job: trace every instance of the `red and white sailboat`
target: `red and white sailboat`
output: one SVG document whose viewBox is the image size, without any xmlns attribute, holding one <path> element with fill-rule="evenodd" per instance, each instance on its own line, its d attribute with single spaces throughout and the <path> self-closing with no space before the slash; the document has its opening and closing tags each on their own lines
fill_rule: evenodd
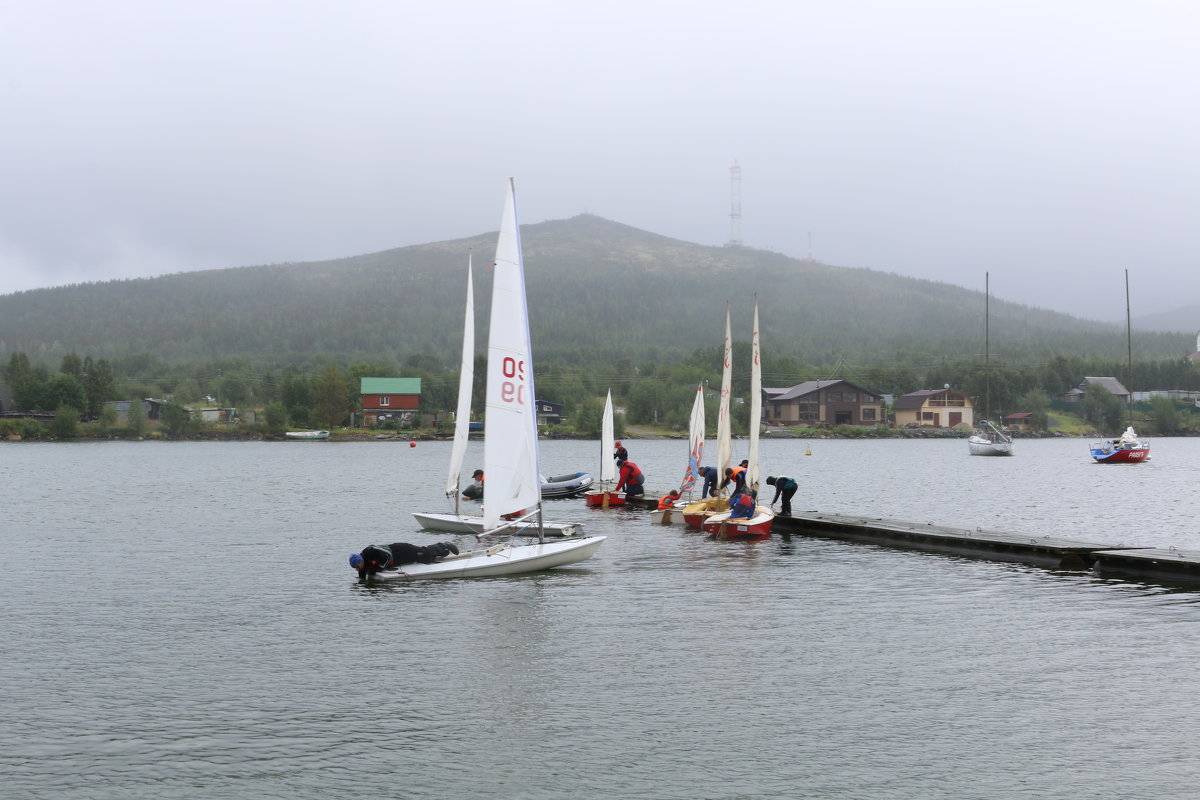
<svg viewBox="0 0 1200 800">
<path fill-rule="evenodd" d="M 1090 444 L 1090 454 L 1095 462 L 1106 464 L 1132 464 L 1143 463 L 1150 459 L 1150 441 L 1138 437 L 1133 426 L 1133 378 L 1131 340 L 1131 327 L 1128 270 L 1125 270 L 1125 281 L 1127 312 L 1127 348 L 1129 393 L 1129 424 L 1121 437 Z"/>
<path fill-rule="evenodd" d="M 717 421 L 717 453 L 716 462 L 710 465 L 716 468 L 719 476 L 724 476 L 724 470 L 730 466 L 732 453 L 730 419 L 730 405 L 732 370 L 732 345 L 729 312 L 727 308 L 724 342 L 722 380 Z M 724 499 L 720 495 L 712 497 L 706 497 L 685 506 L 683 513 L 684 522 L 689 528 L 700 529 L 710 516 L 726 509 Z"/>
<path fill-rule="evenodd" d="M 587 508 L 608 508 L 614 506 L 624 506 L 626 502 L 625 493 L 612 491 L 611 487 L 616 478 L 616 474 L 613 455 L 615 447 L 614 414 L 610 389 L 607 395 L 602 418 L 600 479 L 601 489 L 588 491 L 584 495 Z"/>
<path fill-rule="evenodd" d="M 759 442 L 761 426 L 761 373 L 759 319 L 757 302 L 755 306 L 752 340 L 752 367 L 749 445 L 746 487 L 757 495 L 760 479 L 759 452 Z M 762 540 L 770 536 L 775 516 L 774 511 L 766 504 L 756 503 L 755 511 L 750 518 L 732 518 L 729 510 L 710 515 L 702 524 L 703 530 L 720 538 L 733 539 Z"/>
</svg>

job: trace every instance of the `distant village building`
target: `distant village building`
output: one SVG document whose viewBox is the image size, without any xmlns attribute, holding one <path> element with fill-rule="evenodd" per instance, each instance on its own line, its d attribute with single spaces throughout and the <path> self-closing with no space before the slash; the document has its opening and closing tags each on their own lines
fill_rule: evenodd
<svg viewBox="0 0 1200 800">
<path fill-rule="evenodd" d="M 536 409 L 537 424 L 542 425 L 555 425 L 561 423 L 563 419 L 562 414 L 563 407 L 562 404 L 541 400 L 535 401 Z"/>
<path fill-rule="evenodd" d="M 787 388 L 766 388 L 762 390 L 763 420 L 775 425 L 794 426 L 810 426 L 819 424 L 873 426 L 884 422 L 883 398 L 877 393 L 845 380 L 809 381 Z"/>
<path fill-rule="evenodd" d="M 921 390 L 903 395 L 897 398 L 893 406 L 893 412 L 896 426 L 954 428 L 962 427 L 969 428 L 974 427 L 974 408 L 970 397 L 963 393 L 944 388 L 935 390 Z"/>
<path fill-rule="evenodd" d="M 1102 387 L 1123 401 L 1128 401 L 1130 393 L 1115 377 L 1100 377 L 1090 376 L 1084 378 L 1082 382 L 1059 397 L 1064 401 L 1071 403 L 1081 402 L 1090 386 L 1097 385 Z"/>
<path fill-rule="evenodd" d="M 1017 431 L 1032 431 L 1031 419 L 1033 415 L 1031 412 L 1018 412 L 1003 416 L 1002 421 L 1005 427 Z"/>
<path fill-rule="evenodd" d="M 420 408 L 421 378 L 360 378 L 361 407 L 365 426 L 373 427 L 384 421 L 392 420 L 403 422 L 410 420 Z"/>
<path fill-rule="evenodd" d="M 160 417 L 163 406 L 168 405 L 167 401 L 150 398 L 140 400 L 143 410 L 144 419 L 157 421 Z M 133 401 L 123 400 L 121 401 L 104 401 L 103 408 L 112 408 L 116 410 L 118 422 L 128 422 L 128 411 Z"/>
</svg>

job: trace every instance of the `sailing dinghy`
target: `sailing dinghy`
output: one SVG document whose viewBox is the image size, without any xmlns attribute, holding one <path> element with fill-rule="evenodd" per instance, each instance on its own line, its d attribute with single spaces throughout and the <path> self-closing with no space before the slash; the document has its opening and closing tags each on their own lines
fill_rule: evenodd
<svg viewBox="0 0 1200 800">
<path fill-rule="evenodd" d="M 726 469 L 731 466 L 732 444 L 730 417 L 730 406 L 732 371 L 732 344 L 729 311 L 727 307 L 724 343 L 721 393 L 718 407 L 717 428 L 717 457 L 715 465 L 719 477 L 718 482 L 723 479 Z M 705 521 L 713 514 L 725 510 L 726 506 L 724 499 L 718 490 L 718 495 L 704 498 L 685 506 L 683 514 L 685 524 L 690 528 L 701 529 Z"/>
<path fill-rule="evenodd" d="M 466 307 L 454 436 L 445 492 L 447 498 L 454 502 L 451 513 L 412 512 L 415 519 L 424 530 L 465 535 L 482 533 L 487 530 L 483 516 L 465 513 L 461 506 L 461 474 L 470 433 L 470 412 L 474 374 L 474 305 L 471 255 L 469 256 L 467 278 Z M 577 523 L 545 523 L 544 530 L 546 535 L 560 537 L 577 535 L 583 527 Z M 536 529 L 527 521 L 507 521 L 499 533 L 519 535 L 536 535 Z"/>
<path fill-rule="evenodd" d="M 761 427 L 761 401 L 762 395 L 761 382 L 760 335 L 758 307 L 756 302 L 754 314 L 752 341 L 752 365 L 750 422 L 748 462 L 746 481 L 746 488 L 757 497 L 760 479 L 759 442 Z M 774 511 L 764 503 L 756 502 L 755 513 L 749 518 L 731 518 L 729 509 L 709 516 L 702 525 L 705 531 L 719 538 L 730 539 L 761 540 L 770 536 L 775 516 Z"/>
<path fill-rule="evenodd" d="M 689 422 L 689 446 L 688 463 L 679 490 L 681 495 L 686 492 L 689 494 L 689 501 L 676 500 L 673 507 L 651 511 L 652 523 L 660 525 L 670 525 L 683 520 L 683 511 L 690 502 L 690 494 L 695 485 L 699 470 L 702 462 L 705 432 L 705 417 L 703 393 L 703 384 L 698 384 Z"/>
<path fill-rule="evenodd" d="M 610 389 L 607 394 L 602 417 L 602 429 L 600 445 L 601 451 L 600 477 L 602 488 L 598 490 L 592 490 L 585 493 L 585 502 L 588 507 L 606 509 L 612 506 L 624 506 L 626 502 L 625 493 L 610 491 L 610 486 L 615 482 L 616 476 L 613 454 L 615 447 L 614 414 Z"/>
<path fill-rule="evenodd" d="M 374 574 L 375 579 L 403 580 L 501 576 L 527 573 L 576 563 L 591 557 L 605 540 L 604 536 L 574 536 L 547 541 L 541 505 L 534 385 L 522 256 L 513 183 L 510 179 L 497 246 L 489 334 L 484 468 L 487 481 L 480 539 L 490 540 L 511 533 L 516 526 L 537 531 L 537 541 L 510 539 L 447 557 L 429 564 L 414 563 Z"/>
</svg>

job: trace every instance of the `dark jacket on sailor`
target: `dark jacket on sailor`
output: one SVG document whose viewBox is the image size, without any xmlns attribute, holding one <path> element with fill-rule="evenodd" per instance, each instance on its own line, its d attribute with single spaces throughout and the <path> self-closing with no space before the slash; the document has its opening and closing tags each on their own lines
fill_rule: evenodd
<svg viewBox="0 0 1200 800">
<path fill-rule="evenodd" d="M 360 574 L 372 575 L 383 569 L 390 569 L 417 562 L 427 564 L 452 553 L 457 554 L 459 549 L 450 542 L 439 542 L 424 547 L 402 542 L 384 546 L 370 545 L 360 551 L 364 561 L 359 570 Z"/>
</svg>

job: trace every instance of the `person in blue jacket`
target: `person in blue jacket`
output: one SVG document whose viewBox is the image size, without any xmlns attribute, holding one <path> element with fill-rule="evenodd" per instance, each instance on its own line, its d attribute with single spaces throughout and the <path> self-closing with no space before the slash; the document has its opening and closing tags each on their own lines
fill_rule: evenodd
<svg viewBox="0 0 1200 800">
<path fill-rule="evenodd" d="M 754 516 L 756 509 L 756 502 L 752 493 L 748 492 L 742 492 L 733 502 L 730 512 L 730 519 L 744 518 L 748 519 Z"/>
<path fill-rule="evenodd" d="M 712 466 L 701 466 L 698 470 L 698 477 L 703 478 L 703 487 L 701 497 L 704 498 L 717 495 L 717 487 L 719 475 L 716 467 Z"/>
</svg>

